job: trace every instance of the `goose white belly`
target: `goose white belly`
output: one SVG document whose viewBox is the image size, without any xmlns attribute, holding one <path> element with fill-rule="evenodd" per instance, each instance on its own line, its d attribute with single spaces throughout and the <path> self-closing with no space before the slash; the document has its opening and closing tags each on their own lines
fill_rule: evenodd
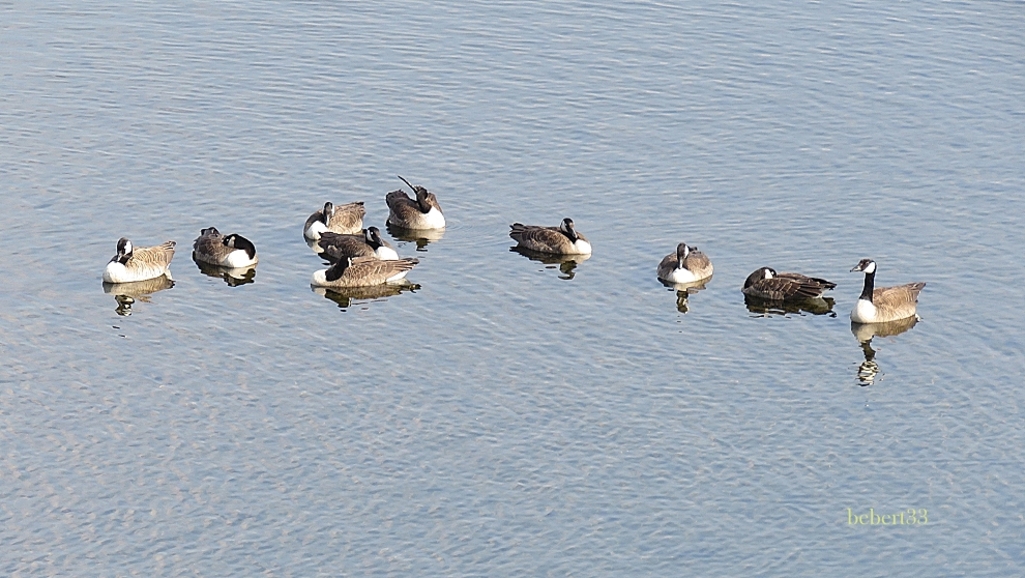
<svg viewBox="0 0 1025 578">
<path fill-rule="evenodd" d="M 322 269 L 314 272 L 311 279 L 311 285 L 319 287 L 328 287 L 332 285 L 326 279 L 326 269 Z"/>
<path fill-rule="evenodd" d="M 850 316 L 852 321 L 859 323 L 872 323 L 877 321 L 877 310 L 873 303 L 866 299 L 859 298 Z"/>
<path fill-rule="evenodd" d="M 408 272 L 409 271 L 401 271 L 392 276 L 387 278 L 385 282 L 390 283 L 404 279 Z"/>
<path fill-rule="evenodd" d="M 387 222 L 397 226 L 415 229 L 438 229 L 445 228 L 446 222 L 443 213 L 433 206 L 427 213 L 415 213 L 415 217 L 404 222 L 399 216 L 392 211 Z"/>
<path fill-rule="evenodd" d="M 375 250 L 375 254 L 379 260 L 398 260 L 399 258 L 396 251 L 390 247 L 382 245 Z"/>
<path fill-rule="evenodd" d="M 328 230 L 327 226 L 321 221 L 317 220 L 310 224 L 310 225 L 304 232 L 305 237 L 312 240 L 319 240 L 322 233 Z"/>
<path fill-rule="evenodd" d="M 572 253 L 567 253 L 569 254 L 590 255 L 592 252 L 592 248 L 589 242 L 583 239 L 579 238 L 571 244 L 573 249 Z"/>
<path fill-rule="evenodd" d="M 258 257 L 254 255 L 254 257 L 250 258 L 245 250 L 240 249 L 236 249 L 223 258 L 219 264 L 224 267 L 231 268 L 235 268 L 248 267 L 254 265 L 258 262 Z"/>
<path fill-rule="evenodd" d="M 663 280 L 676 284 L 684 284 L 697 282 L 708 277 L 708 275 L 700 276 L 692 271 L 684 267 L 676 267 Z"/>
<path fill-rule="evenodd" d="M 152 265 L 143 265 L 135 266 L 130 268 L 117 261 L 112 261 L 107 264 L 103 274 L 103 280 L 108 283 L 128 283 L 147 280 L 166 275 L 170 280 L 170 272 L 164 267 Z"/>
</svg>

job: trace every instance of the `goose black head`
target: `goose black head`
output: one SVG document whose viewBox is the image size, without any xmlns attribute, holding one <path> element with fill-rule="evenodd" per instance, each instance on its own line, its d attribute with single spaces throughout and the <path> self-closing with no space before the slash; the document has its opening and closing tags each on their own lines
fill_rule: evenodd
<svg viewBox="0 0 1025 578">
<path fill-rule="evenodd" d="M 385 244 L 380 234 L 380 230 L 376 227 L 372 226 L 366 230 L 366 243 L 376 249 Z"/>
<path fill-rule="evenodd" d="M 250 259 L 254 258 L 256 253 L 255 245 L 248 239 L 238 234 L 232 233 L 224 238 L 223 243 L 226 246 L 231 248 L 244 250 Z"/>
<path fill-rule="evenodd" d="M 762 280 L 771 279 L 777 275 L 776 271 L 769 267 L 761 267 L 750 274 L 745 281 L 744 288 L 747 288 Z"/>
<path fill-rule="evenodd" d="M 325 275 L 325 279 L 330 282 L 338 280 L 344 273 L 347 268 L 351 265 L 352 261 L 351 257 L 345 257 L 340 259 L 331 267 L 326 270 Z"/>
<path fill-rule="evenodd" d="M 214 235 L 220 235 L 219 231 L 214 227 L 211 227 L 207 228 L 201 229 L 201 236 Z"/>
<path fill-rule="evenodd" d="M 128 260 L 132 257 L 134 249 L 132 243 L 128 238 L 122 237 L 117 241 L 117 255 L 112 259 L 122 264 L 126 264 Z"/>
<path fill-rule="evenodd" d="M 432 207 L 432 200 L 436 202 L 434 195 L 430 193 L 427 189 L 421 186 L 412 184 L 402 176 L 397 175 L 413 192 L 420 210 L 424 213 L 429 212 Z"/>
<path fill-rule="evenodd" d="M 332 216 L 333 216 L 335 208 L 332 202 L 325 202 L 324 208 L 322 212 L 321 219 L 325 225 L 328 225 Z"/>
<path fill-rule="evenodd" d="M 578 239 L 578 235 L 575 231 L 574 224 L 573 220 L 569 218 L 564 218 L 560 225 L 559 230 L 563 233 L 573 242 L 574 242 Z"/>
<path fill-rule="evenodd" d="M 866 259 L 861 259 L 857 265 L 851 269 L 851 272 L 863 272 L 867 274 L 874 274 L 876 270 L 876 263 L 872 259 L 864 258 Z"/>
</svg>

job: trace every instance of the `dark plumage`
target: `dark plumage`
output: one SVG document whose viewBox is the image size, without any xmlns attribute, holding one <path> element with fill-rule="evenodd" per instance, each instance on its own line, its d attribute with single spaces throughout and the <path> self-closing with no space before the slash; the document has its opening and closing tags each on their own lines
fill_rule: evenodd
<svg viewBox="0 0 1025 578">
<path fill-rule="evenodd" d="M 393 260 L 399 257 L 392 246 L 383 239 L 377 227 L 371 227 L 358 234 L 339 234 L 327 231 L 322 234 L 318 243 L 323 251 L 322 256 L 327 260 L 333 263 L 347 257 L 374 257 L 385 260 Z"/>
<path fill-rule="evenodd" d="M 742 291 L 746 296 L 758 299 L 776 301 L 800 301 L 821 297 L 824 291 L 835 288 L 836 284 L 820 278 L 809 277 L 799 273 L 788 272 L 778 273 L 773 269 L 768 267 L 762 267 L 751 273 L 745 281 Z"/>
<path fill-rule="evenodd" d="M 578 255 L 591 253 L 591 245 L 584 236 L 576 231 L 572 219 L 564 218 L 561 224 L 557 227 L 549 227 L 512 223 L 509 235 L 518 243 L 518 247 L 541 253 L 560 255 Z"/>
<path fill-rule="evenodd" d="M 390 212 L 387 222 L 392 225 L 409 229 L 441 229 L 445 227 L 446 223 L 442 210 L 435 194 L 430 192 L 422 186 L 410 184 L 407 180 L 399 176 L 414 192 L 415 198 L 410 198 L 403 190 L 398 190 L 387 193 L 385 199 Z"/>
</svg>

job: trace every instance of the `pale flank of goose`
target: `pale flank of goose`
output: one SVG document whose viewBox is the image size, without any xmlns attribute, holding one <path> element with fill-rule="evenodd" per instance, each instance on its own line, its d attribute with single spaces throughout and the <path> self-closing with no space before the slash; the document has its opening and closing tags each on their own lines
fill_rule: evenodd
<svg viewBox="0 0 1025 578">
<path fill-rule="evenodd" d="M 255 265 L 258 261 L 256 249 L 252 242 L 243 236 L 233 233 L 226 236 L 221 234 L 215 227 L 201 229 L 201 233 L 194 243 L 193 258 L 198 261 L 227 268 L 234 268 L 249 267 Z"/>
<path fill-rule="evenodd" d="M 382 260 L 395 260 L 399 258 L 394 248 L 381 237 L 380 230 L 376 227 L 369 227 L 360 234 L 344 235 L 328 232 L 323 232 L 318 243 L 322 251 L 321 255 L 327 260 L 333 263 L 344 257 L 375 257 Z"/>
<path fill-rule="evenodd" d="M 564 218 L 561 224 L 556 227 L 549 227 L 529 225 L 518 223 L 512 223 L 509 236 L 516 241 L 519 248 L 537 252 L 558 255 L 590 255 L 592 251 L 591 245 L 586 238 L 575 230 L 574 223 L 571 218 Z"/>
<path fill-rule="evenodd" d="M 820 278 L 809 277 L 799 273 L 790 272 L 778 273 L 770 267 L 762 267 L 751 273 L 745 281 L 742 291 L 747 297 L 771 301 L 800 301 L 814 299 L 821 296 L 825 291 L 835 288 L 836 284 Z"/>
<path fill-rule="evenodd" d="M 446 225 L 445 218 L 436 196 L 420 185 L 415 186 L 399 175 L 399 178 L 413 190 L 415 198 L 411 198 L 401 189 L 387 193 L 385 199 L 390 212 L 387 223 L 396 226 L 408 229 L 443 229 Z"/>
<path fill-rule="evenodd" d="M 128 283 L 147 280 L 162 276 L 171 277 L 169 266 L 174 254 L 175 241 L 168 241 L 158 246 L 150 247 L 135 247 L 129 239 L 122 237 L 117 244 L 117 254 L 108 262 L 103 273 L 103 280 L 108 283 Z"/>
<path fill-rule="evenodd" d="M 868 259 L 862 259 L 850 272 L 865 272 L 865 280 L 863 290 L 851 314 L 851 320 L 857 323 L 884 323 L 904 319 L 916 315 L 918 295 L 927 283 L 921 282 L 911 283 L 897 286 L 878 288 L 874 287 L 875 276 L 877 267 L 875 261 Z"/>
<path fill-rule="evenodd" d="M 697 282 L 711 277 L 713 273 L 713 265 L 707 256 L 694 247 L 690 247 L 685 243 L 679 243 L 677 247 L 676 252 L 665 256 L 661 261 L 658 268 L 658 279 L 675 284 L 685 284 Z"/>
<path fill-rule="evenodd" d="M 342 234 L 351 234 L 360 233 L 363 227 L 362 221 L 366 211 L 363 202 L 355 202 L 337 206 L 330 202 L 326 202 L 323 209 L 314 212 L 306 221 L 304 228 L 304 237 L 311 240 L 318 240 L 322 232 L 329 231 Z"/>
<path fill-rule="evenodd" d="M 361 287 L 392 283 L 403 279 L 406 275 L 419 261 L 414 258 L 406 258 L 395 260 L 381 260 L 374 257 L 363 257 L 353 258 L 347 257 L 340 260 L 329 268 L 316 271 L 312 278 L 312 285 L 320 287 Z"/>
</svg>

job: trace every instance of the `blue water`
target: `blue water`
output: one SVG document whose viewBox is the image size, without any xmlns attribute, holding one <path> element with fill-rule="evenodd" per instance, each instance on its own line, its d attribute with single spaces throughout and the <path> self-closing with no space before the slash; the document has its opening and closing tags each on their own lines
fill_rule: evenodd
<svg viewBox="0 0 1025 578">
<path fill-rule="evenodd" d="M 711 575 L 1017 576 L 1025 562 L 1023 393 L 1022 198 L 1025 181 L 1025 13 L 1017 3 L 687 5 L 555 3 L 396 3 L 270 3 L 0 3 L 0 334 L 0 572 L 9 575 L 488 575 L 632 576 Z M 430 243 L 391 239 L 400 253 L 421 259 L 409 277 L 419 288 L 390 296 L 329 300 L 308 286 L 321 264 L 301 239 L 302 222 L 325 201 L 366 201 L 368 225 L 385 226 L 384 194 L 401 186 L 400 174 L 438 194 L 450 226 Z M 879 285 L 927 281 L 913 329 L 872 339 L 870 361 L 847 321 L 863 279 L 848 270 L 864 256 L 879 261 Z M 748 273 L 764 264 L 834 280 L 835 315 L 748 311 L 738 288 Z M 177 240 L 173 288 L 133 297 L 129 311 L 100 285 L 100 273 L 122 235 L 142 246 Z M 596 252 L 568 274 L 510 251 L 509 223 L 554 225 L 569 215 Z M 253 239 L 261 256 L 252 282 L 233 287 L 204 273 L 189 259 L 192 240 L 208 225 Z M 715 262 L 716 276 L 680 310 L 678 295 L 655 280 L 655 266 L 682 241 L 698 246 Z M 927 510 L 926 524 L 852 524 L 871 509 L 877 514 Z"/>
</svg>

